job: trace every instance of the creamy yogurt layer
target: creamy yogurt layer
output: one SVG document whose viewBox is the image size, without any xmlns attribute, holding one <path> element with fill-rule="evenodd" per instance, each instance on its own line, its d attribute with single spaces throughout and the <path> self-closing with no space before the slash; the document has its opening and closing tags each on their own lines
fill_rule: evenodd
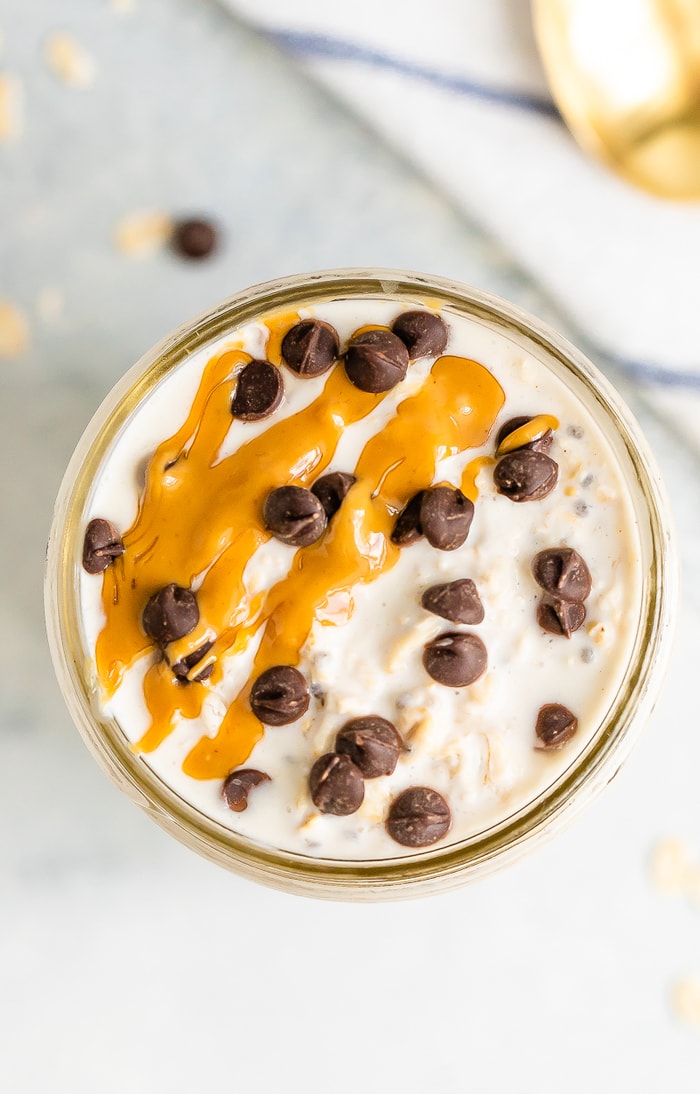
<svg viewBox="0 0 700 1094">
<path fill-rule="evenodd" d="M 83 637 L 93 662 L 96 696 L 102 713 L 113 718 L 153 773 L 198 811 L 256 843 L 300 854 L 340 860 L 383 859 L 466 839 L 512 816 L 555 782 L 590 742 L 615 699 L 633 650 L 639 623 L 641 588 L 640 544 L 634 515 L 612 447 L 574 389 L 500 332 L 445 306 L 440 313 L 450 335 L 442 353 L 412 358 L 404 378 L 377 394 L 358 389 L 341 356 L 358 332 L 392 326 L 403 311 L 432 310 L 430 301 L 358 297 L 261 317 L 185 359 L 152 389 L 109 448 L 93 488 L 84 518 L 109 520 L 120 540 L 101 573 L 80 572 Z M 336 755 L 336 737 L 349 720 L 372 716 L 387 720 L 401 741 L 392 773 L 360 778 L 361 805 L 345 815 L 328 812 L 310 774 L 322 756 Z M 306 489 L 333 471 L 356 478 L 318 538 L 303 547 L 282 541 L 271 528 L 265 503 L 273 490 L 292 485 Z M 463 544 L 442 550 L 417 529 L 413 543 L 393 544 L 397 520 L 415 494 L 439 486 L 473 501 L 473 519 Z M 557 478 L 529 499 L 504 486 L 508 439 L 496 444 L 504 423 L 518 416 L 536 420 L 510 436 L 524 445 L 548 431 Z M 294 666 L 308 689 L 308 708 L 295 721 L 277 725 L 262 722 L 251 706 L 251 689 L 262 673 L 274 666 Z M 299 375 L 281 361 L 282 337 L 304 319 L 322 320 L 339 335 L 339 359 L 320 376 Z M 426 648 L 446 635 L 475 635 L 486 652 L 486 669 L 466 686 L 437 679 L 426 669 Z M 186 635 L 160 645 L 145 632 L 144 608 L 170 582 L 194 595 L 199 617 Z M 285 391 L 266 418 L 245 421 L 230 414 L 243 367 L 252 360 L 267 360 L 280 373 Z M 396 842 L 412 818 L 389 825 L 393 803 L 410 788 L 428 788 L 449 811 L 423 843 Z M 563 600 L 535 578 L 532 562 L 540 552 L 563 552 L 582 558 L 590 575 L 590 593 Z M 423 596 L 433 585 L 471 581 L 484 611 L 481 622 L 457 623 L 426 609 Z M 230 772 L 253 770 L 261 775 L 246 786 L 241 811 L 233 810 L 221 791 Z M 562 736 L 541 731 L 541 712 L 555 707 L 575 719 Z"/>
</svg>

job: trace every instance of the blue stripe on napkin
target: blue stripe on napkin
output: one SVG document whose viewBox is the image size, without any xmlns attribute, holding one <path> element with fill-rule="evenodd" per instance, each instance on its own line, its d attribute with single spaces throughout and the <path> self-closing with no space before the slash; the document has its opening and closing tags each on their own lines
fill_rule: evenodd
<svg viewBox="0 0 700 1094">
<path fill-rule="evenodd" d="M 349 41 L 318 33 L 296 31 L 284 28 L 268 29 L 267 33 L 276 43 L 300 57 L 311 57 L 353 62 L 391 71 L 431 84 L 444 90 L 488 102 L 507 106 L 561 121 L 561 115 L 551 100 L 535 95 L 492 87 L 463 77 L 447 74 Z M 597 346 L 584 336 L 594 354 L 605 358 L 622 369 L 630 377 L 641 382 L 680 389 L 700 390 L 700 373 L 671 368 L 655 363 L 631 359 Z"/>
<path fill-rule="evenodd" d="M 551 100 L 534 95 L 495 88 L 462 77 L 449 75 L 355 43 L 321 34 L 281 29 L 276 29 L 269 32 L 274 41 L 296 54 L 338 60 L 359 62 L 373 67 L 391 70 L 454 92 L 490 102 L 503 104 L 561 120 L 561 115 Z"/>
</svg>

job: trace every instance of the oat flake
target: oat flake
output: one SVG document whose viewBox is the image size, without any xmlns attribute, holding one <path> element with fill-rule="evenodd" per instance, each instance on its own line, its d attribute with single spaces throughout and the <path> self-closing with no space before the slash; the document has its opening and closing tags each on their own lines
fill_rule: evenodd
<svg viewBox="0 0 700 1094">
<path fill-rule="evenodd" d="M 29 328 L 25 316 L 12 302 L 5 300 L 0 300 L 0 358 L 12 358 L 20 356 L 27 350 L 29 343 Z"/>
<path fill-rule="evenodd" d="M 144 257 L 163 247 L 171 239 L 173 227 L 171 218 L 163 212 L 152 211 L 128 214 L 117 224 L 114 235 L 116 249 L 126 255 L 133 257 Z"/>
<path fill-rule="evenodd" d="M 677 1017 L 690 1024 L 700 1027 L 700 981 L 692 978 L 686 978 L 676 982 L 672 989 L 672 999 L 673 1007 Z"/>
<path fill-rule="evenodd" d="M 64 305 L 64 299 L 62 293 L 56 288 L 51 286 L 47 286 L 39 292 L 36 301 L 36 313 L 40 320 L 45 323 L 51 323 L 56 321 L 60 316 L 63 311 Z"/>
<path fill-rule="evenodd" d="M 53 74 L 62 82 L 69 86 L 76 87 L 86 87 L 93 83 L 95 76 L 95 64 L 93 59 L 75 39 L 68 33 L 64 31 L 55 31 L 48 36 L 45 43 L 45 59 Z"/>
<path fill-rule="evenodd" d="M 22 85 L 17 77 L 8 73 L 0 74 L 0 141 L 15 139 L 21 133 L 23 126 L 23 104 Z"/>
<path fill-rule="evenodd" d="M 680 839 L 668 838 L 658 843 L 652 853 L 650 864 L 650 873 L 652 882 L 657 889 L 669 893 L 682 893 L 686 887 L 691 866 L 689 846 Z"/>
</svg>

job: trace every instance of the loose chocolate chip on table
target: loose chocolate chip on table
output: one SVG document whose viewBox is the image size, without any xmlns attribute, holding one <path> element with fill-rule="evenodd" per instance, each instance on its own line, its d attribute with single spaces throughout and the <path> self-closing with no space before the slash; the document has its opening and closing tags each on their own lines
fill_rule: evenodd
<svg viewBox="0 0 700 1094">
<path fill-rule="evenodd" d="M 420 513 L 424 492 L 419 490 L 410 500 L 398 516 L 391 535 L 391 541 L 398 546 L 408 546 L 418 541 L 423 535 L 420 519 Z"/>
<path fill-rule="evenodd" d="M 445 836 L 449 830 L 451 823 L 451 813 L 448 803 L 437 791 L 426 787 L 412 787 L 403 791 L 391 804 L 386 824 L 389 835 L 398 843 L 407 847 L 422 847 L 431 845 Z"/>
<path fill-rule="evenodd" d="M 312 493 L 318 498 L 322 505 L 328 520 L 338 511 L 347 493 L 356 480 L 352 474 L 341 472 L 332 472 L 317 480 L 311 488 Z"/>
<path fill-rule="evenodd" d="M 497 435 L 496 442 L 496 449 L 497 451 L 504 439 L 522 426 L 533 420 L 532 416 L 517 416 L 506 421 L 500 429 Z M 551 448 L 553 437 L 553 433 L 551 429 L 547 429 L 540 437 L 521 446 L 513 451 L 525 449 L 541 452 L 547 454 Z"/>
<path fill-rule="evenodd" d="M 429 675 L 439 683 L 452 687 L 466 686 L 476 681 L 485 671 L 487 664 L 487 651 L 483 642 L 476 635 L 452 632 L 448 632 L 438 636 L 425 646 L 423 657 L 423 664 Z"/>
<path fill-rule="evenodd" d="M 171 583 L 161 589 L 150 598 L 143 611 L 142 622 L 146 634 L 163 648 L 169 643 L 185 636 L 194 629 L 199 621 L 199 611 L 196 596 L 191 590 Z"/>
<path fill-rule="evenodd" d="M 353 339 L 345 354 L 345 369 L 349 380 L 359 389 L 371 393 L 387 392 L 405 378 L 409 362 L 408 350 L 400 338 L 391 332 L 383 329 L 375 329 L 364 332 Z"/>
<path fill-rule="evenodd" d="M 294 722 L 308 710 L 310 699 L 310 693 L 304 676 L 293 666 L 282 665 L 273 667 L 265 671 L 257 678 L 252 687 L 250 697 L 250 706 L 256 717 L 266 725 L 281 726 Z"/>
<path fill-rule="evenodd" d="M 458 488 L 438 486 L 430 488 L 424 491 L 420 506 L 420 528 L 432 547 L 447 551 L 457 549 L 466 541 L 474 514 L 474 505 Z"/>
<path fill-rule="evenodd" d="M 592 586 L 590 571 L 582 556 L 574 549 L 566 547 L 556 547 L 542 550 L 533 558 L 532 571 L 536 581 L 545 591 L 563 600 L 570 601 L 583 601 L 589 596 Z"/>
<path fill-rule="evenodd" d="M 294 486 L 285 486 L 273 490 L 266 498 L 263 509 L 264 526 L 278 539 L 288 544 L 299 547 L 309 545 L 319 540 L 327 525 L 327 518 L 322 503 L 316 495 L 305 488 Z"/>
<path fill-rule="evenodd" d="M 237 382 L 231 404 L 232 417 L 246 421 L 259 421 L 271 415 L 280 404 L 284 391 L 283 379 L 280 370 L 265 360 L 252 360 L 238 373 Z"/>
<path fill-rule="evenodd" d="M 470 579 L 458 579 L 451 582 L 433 585 L 424 591 L 421 600 L 422 607 L 434 614 L 455 623 L 478 624 L 484 620 L 484 610 L 475 583 Z"/>
<path fill-rule="evenodd" d="M 586 609 L 582 603 L 566 601 L 558 598 L 543 598 L 537 606 L 537 620 L 542 629 L 552 634 L 564 636 L 568 638 L 583 625 L 586 615 Z"/>
<path fill-rule="evenodd" d="M 302 377 L 312 377 L 320 375 L 329 370 L 339 354 L 339 342 L 336 330 L 329 324 L 319 320 L 307 319 L 301 321 L 291 328 L 283 338 L 281 346 L 282 357 L 287 366 Z"/>
<path fill-rule="evenodd" d="M 204 658 L 211 648 L 213 643 L 207 640 L 203 645 L 193 652 L 175 663 L 171 667 L 173 672 L 176 677 L 183 682 L 188 681 L 188 676 L 191 670 Z M 194 676 L 194 681 L 199 682 L 209 678 L 213 672 L 214 667 L 214 663 L 212 662 L 202 669 L 202 671 Z"/>
<path fill-rule="evenodd" d="M 179 221 L 175 224 L 172 239 L 172 245 L 175 251 L 182 256 L 191 259 L 201 259 L 209 256 L 218 246 L 218 235 L 217 230 L 213 224 L 207 220 L 191 218 Z"/>
<path fill-rule="evenodd" d="M 444 351 L 448 338 L 448 327 L 442 318 L 437 314 L 426 311 L 411 311 L 400 314 L 392 325 L 392 330 L 407 347 L 410 359 L 416 359 L 427 356 L 437 356 Z"/>
<path fill-rule="evenodd" d="M 549 456 L 531 449 L 523 448 L 510 452 L 501 458 L 494 471 L 494 481 L 498 491 L 515 502 L 525 502 L 543 499 L 554 489 L 558 480 L 558 465 Z"/>
<path fill-rule="evenodd" d="M 91 574 L 97 574 L 103 572 L 115 559 L 123 554 L 125 549 L 120 534 L 111 522 L 102 518 L 93 518 L 88 524 L 86 529 L 83 547 L 82 563 L 85 570 Z"/>
<path fill-rule="evenodd" d="M 347 721 L 336 737 L 336 750 L 338 754 L 348 755 L 360 771 L 364 778 L 370 779 L 391 774 L 394 770 L 400 753 L 403 749 L 403 743 L 397 731 L 390 721 L 378 716 L 364 716 Z"/>
<path fill-rule="evenodd" d="M 540 743 L 534 747 L 544 750 L 554 750 L 563 746 L 574 736 L 578 725 L 577 718 L 564 706 L 560 704 L 544 704 L 538 712 L 535 730 Z"/>
<path fill-rule="evenodd" d="M 263 783 L 271 781 L 269 776 L 264 772 L 252 768 L 235 770 L 225 779 L 222 790 L 222 795 L 226 803 L 231 810 L 237 812 L 242 812 L 246 810 L 248 805 L 248 796 L 251 790 Z"/>
<path fill-rule="evenodd" d="M 364 798 L 364 784 L 361 772 L 348 755 L 329 753 L 322 756 L 314 763 L 309 776 L 309 788 L 313 802 L 321 812 L 344 816 L 354 813 L 360 806 Z"/>
</svg>

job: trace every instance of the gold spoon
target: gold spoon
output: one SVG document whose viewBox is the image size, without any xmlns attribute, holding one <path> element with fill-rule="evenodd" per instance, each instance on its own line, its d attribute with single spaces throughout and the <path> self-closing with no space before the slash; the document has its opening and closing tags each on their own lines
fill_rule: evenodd
<svg viewBox="0 0 700 1094">
<path fill-rule="evenodd" d="M 631 182 L 658 195 L 675 199 L 700 199 L 700 0 L 532 0 L 533 22 L 541 56 L 556 103 L 579 144 Z"/>
</svg>

